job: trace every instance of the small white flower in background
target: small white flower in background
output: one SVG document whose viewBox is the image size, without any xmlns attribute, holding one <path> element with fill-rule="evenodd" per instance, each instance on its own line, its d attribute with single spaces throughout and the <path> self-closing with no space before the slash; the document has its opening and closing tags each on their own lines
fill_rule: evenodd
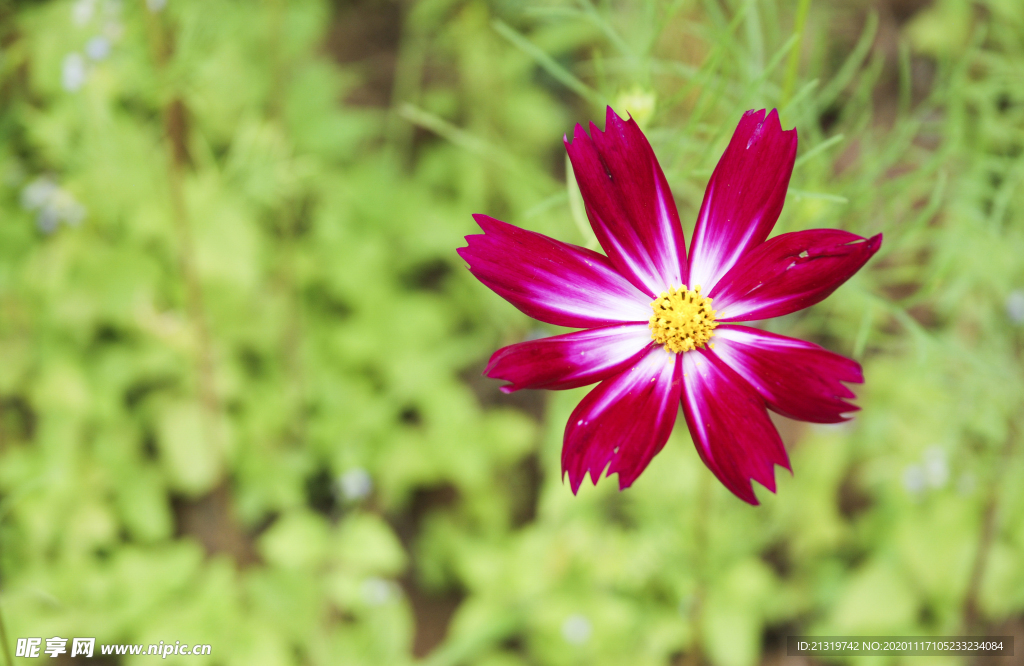
<svg viewBox="0 0 1024 666">
<path fill-rule="evenodd" d="M 377 577 L 373 577 L 365 580 L 362 585 L 361 591 L 364 602 L 372 606 L 380 606 L 392 600 L 395 595 L 392 584 L 385 580 Z"/>
<path fill-rule="evenodd" d="M 86 208 L 76 200 L 70 192 L 60 189 L 55 195 L 52 205 L 56 212 L 58 219 L 70 226 L 78 226 L 84 219 L 86 215 Z"/>
<path fill-rule="evenodd" d="M 940 446 L 929 447 L 925 452 L 924 457 L 924 469 L 925 477 L 929 486 L 936 489 L 944 487 L 949 479 L 949 469 L 945 452 Z"/>
<path fill-rule="evenodd" d="M 77 26 L 82 26 L 90 21 L 95 11 L 96 5 L 96 0 L 77 0 L 72 6 L 72 20 Z"/>
<path fill-rule="evenodd" d="M 24 187 L 21 194 L 21 201 L 22 207 L 28 210 L 37 212 L 37 225 L 40 231 L 48 234 L 54 232 L 61 221 L 70 226 L 76 226 L 84 220 L 87 212 L 84 206 L 77 201 L 71 193 L 58 186 L 50 176 L 42 176 L 34 180 Z"/>
<path fill-rule="evenodd" d="M 569 643 L 575 645 L 582 645 L 588 641 L 592 633 L 592 626 L 589 620 L 581 614 L 573 614 L 566 619 L 562 626 L 561 630 L 563 638 Z"/>
<path fill-rule="evenodd" d="M 37 226 L 39 230 L 46 234 L 54 233 L 60 221 L 55 209 L 51 207 L 45 207 L 38 212 L 37 219 Z"/>
<path fill-rule="evenodd" d="M 85 46 L 86 55 L 91 59 L 95 61 L 99 61 L 104 59 L 109 55 L 111 48 L 110 40 L 103 36 L 97 36 L 90 39 Z"/>
<path fill-rule="evenodd" d="M 1013 323 L 1019 325 L 1024 323 L 1024 291 L 1016 290 L 1009 294 L 1005 302 L 1005 306 L 1007 315 Z"/>
<path fill-rule="evenodd" d="M 923 466 L 915 463 L 907 466 L 904 470 L 903 477 L 903 485 L 907 492 L 916 498 L 920 496 L 925 490 L 927 483 L 926 473 Z"/>
<path fill-rule="evenodd" d="M 367 471 L 361 468 L 353 468 L 342 474 L 338 481 L 341 493 L 344 499 L 352 501 L 364 499 L 372 492 L 373 486 L 372 479 Z"/>
<path fill-rule="evenodd" d="M 149 11 L 155 13 L 161 11 L 166 5 L 166 0 L 146 0 L 146 4 Z"/>
<path fill-rule="evenodd" d="M 85 84 L 87 77 L 87 71 L 85 59 L 78 52 L 73 52 L 65 56 L 62 65 L 62 86 L 69 92 L 74 92 L 78 90 Z"/>
<path fill-rule="evenodd" d="M 929 489 L 937 490 L 946 486 L 950 477 L 950 471 L 946 452 L 943 447 L 936 445 L 927 448 L 923 453 L 921 461 L 908 465 L 904 470 L 902 479 L 905 490 L 916 499 L 920 499 Z"/>
<path fill-rule="evenodd" d="M 41 207 L 45 205 L 59 188 L 52 178 L 48 176 L 42 176 L 37 178 L 24 187 L 21 194 L 21 206 L 27 210 L 33 210 Z"/>
</svg>

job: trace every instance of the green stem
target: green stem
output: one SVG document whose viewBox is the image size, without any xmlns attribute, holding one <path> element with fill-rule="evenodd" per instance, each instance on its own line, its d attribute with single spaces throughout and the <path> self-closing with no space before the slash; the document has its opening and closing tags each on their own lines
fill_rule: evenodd
<svg viewBox="0 0 1024 666">
<path fill-rule="evenodd" d="M 190 161 L 188 145 L 187 109 L 182 98 L 174 96 L 168 101 L 163 109 L 168 192 L 172 222 L 178 244 L 178 268 L 184 286 L 186 312 L 196 338 L 198 348 L 194 359 L 200 403 L 203 409 L 205 435 L 208 445 L 223 454 L 223 441 L 220 425 L 221 404 L 216 388 L 214 348 L 203 302 L 202 286 L 196 263 L 196 255 L 184 187 L 185 171 Z M 157 71 L 162 75 L 166 71 L 174 49 L 173 36 L 169 28 L 149 12 L 148 29 Z"/>
<path fill-rule="evenodd" d="M 998 502 L 1002 486 L 1003 471 L 1010 465 L 1017 433 L 1015 423 L 1011 422 L 1005 443 L 997 464 L 995 476 L 990 486 L 988 499 L 984 510 L 978 548 L 976 552 L 963 605 L 963 630 L 971 636 L 980 629 L 981 615 L 979 605 L 980 591 L 989 562 L 991 550 L 997 535 Z"/>
<path fill-rule="evenodd" d="M 798 7 L 795 26 L 795 32 L 798 36 L 797 43 L 793 46 L 788 58 L 786 75 L 779 107 L 785 106 L 792 94 L 795 85 L 804 36 L 804 31 L 810 4 L 810 0 L 800 0 Z"/>
<path fill-rule="evenodd" d="M 708 518 L 710 510 L 712 487 L 712 475 L 702 470 L 696 506 L 697 514 L 695 518 L 694 533 L 695 558 L 693 564 L 697 579 L 688 619 L 691 627 L 692 641 L 687 654 L 682 663 L 686 666 L 699 666 L 705 662 L 703 644 L 701 638 L 703 609 L 706 593 L 706 582 L 708 577 L 706 553 L 709 541 Z"/>
</svg>

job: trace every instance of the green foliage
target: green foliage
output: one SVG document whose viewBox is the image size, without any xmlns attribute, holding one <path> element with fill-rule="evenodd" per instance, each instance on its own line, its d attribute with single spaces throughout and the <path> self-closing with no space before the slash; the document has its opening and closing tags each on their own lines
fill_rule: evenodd
<svg viewBox="0 0 1024 666">
<path fill-rule="evenodd" d="M 54 1 L 0 4 L 0 607 L 9 637 L 95 636 L 98 643 L 210 642 L 212 656 L 168 659 L 197 664 L 670 664 L 699 656 L 721 666 L 749 666 L 778 655 L 786 635 L 1010 633 L 1024 615 L 1024 445 L 1020 442 L 1024 335 L 1024 95 L 1024 8 L 1014 0 L 939 0 L 901 25 L 861 2 L 844 5 L 752 1 L 608 3 L 554 0 L 532 4 L 448 0 L 332 6 L 323 0 Z M 753 509 L 727 493 L 700 462 L 682 425 L 634 486 L 621 494 L 611 479 L 573 495 L 559 477 L 562 428 L 585 390 L 506 397 L 478 373 L 496 347 L 555 330 L 531 321 L 473 280 L 454 253 L 480 211 L 573 243 L 594 245 L 559 140 L 575 123 L 601 119 L 605 103 L 643 123 L 673 188 L 688 237 L 709 175 L 743 110 L 778 106 L 785 127 L 798 128 L 801 150 L 778 232 L 825 226 L 886 238 L 870 265 L 820 306 L 768 323 L 770 330 L 818 342 L 865 364 L 857 418 L 839 427 L 781 423 L 794 469 Z M 391 24 L 387 36 L 368 33 L 375 21 Z"/>
</svg>

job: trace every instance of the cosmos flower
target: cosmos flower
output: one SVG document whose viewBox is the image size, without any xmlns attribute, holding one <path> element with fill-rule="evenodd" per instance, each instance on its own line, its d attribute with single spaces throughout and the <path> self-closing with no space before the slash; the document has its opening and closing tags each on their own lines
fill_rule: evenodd
<svg viewBox="0 0 1024 666">
<path fill-rule="evenodd" d="M 775 492 L 774 465 L 790 468 L 786 450 L 766 410 L 804 421 L 829 424 L 846 420 L 854 394 L 844 384 L 864 381 L 859 364 L 813 344 L 738 324 L 790 314 L 823 300 L 865 264 L 881 245 L 881 235 L 868 239 L 840 230 L 818 229 L 787 233 L 768 239 L 782 209 L 797 150 L 797 130 L 783 131 L 776 111 L 746 111 L 709 181 L 688 253 L 673 196 L 648 141 L 632 119 L 624 121 L 608 107 L 605 132 L 576 125 L 573 141 L 564 140 L 590 220 L 605 255 L 516 227 L 484 215 L 473 216 L 484 233 L 465 237 L 469 245 L 458 250 L 476 278 L 529 316 L 547 323 L 584 330 L 503 347 L 492 356 L 484 374 L 510 383 L 501 390 L 565 389 L 598 383 L 573 411 L 563 435 L 562 470 L 575 494 L 588 471 L 594 484 L 603 473 L 618 474 L 620 490 L 630 486 L 667 442 L 681 405 L 692 439 L 702 460 L 727 488 L 744 501 L 757 505 L 751 479 Z"/>
</svg>

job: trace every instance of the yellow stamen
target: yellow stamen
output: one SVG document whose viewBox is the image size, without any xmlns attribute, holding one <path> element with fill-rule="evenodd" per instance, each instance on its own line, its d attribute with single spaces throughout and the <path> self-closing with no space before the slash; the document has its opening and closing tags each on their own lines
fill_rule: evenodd
<svg viewBox="0 0 1024 666">
<path fill-rule="evenodd" d="M 657 299 L 651 303 L 654 313 L 649 322 L 653 340 L 672 353 L 680 353 L 704 347 L 710 339 L 717 324 L 715 320 L 716 312 L 710 308 L 712 299 L 700 295 L 701 286 L 697 285 L 692 291 L 683 286 L 679 288 L 671 287 Z"/>
</svg>

